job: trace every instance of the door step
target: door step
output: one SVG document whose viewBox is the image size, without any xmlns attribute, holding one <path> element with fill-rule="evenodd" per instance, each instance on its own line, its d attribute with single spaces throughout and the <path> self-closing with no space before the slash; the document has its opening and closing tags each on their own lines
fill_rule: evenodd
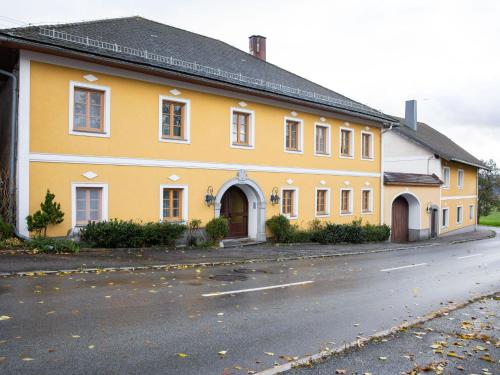
<svg viewBox="0 0 500 375">
<path fill-rule="evenodd" d="M 222 241 L 223 247 L 226 248 L 242 247 L 247 246 L 251 246 L 265 243 L 265 241 L 257 241 L 247 238 L 240 238 L 236 239 L 227 239 Z"/>
</svg>

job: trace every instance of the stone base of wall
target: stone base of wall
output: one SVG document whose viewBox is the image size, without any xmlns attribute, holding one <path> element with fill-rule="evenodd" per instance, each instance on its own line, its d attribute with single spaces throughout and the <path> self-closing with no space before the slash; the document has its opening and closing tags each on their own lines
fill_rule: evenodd
<svg viewBox="0 0 500 375">
<path fill-rule="evenodd" d="M 464 227 L 454 230 L 449 231 L 445 233 L 440 234 L 441 237 L 445 237 L 446 236 L 459 234 L 471 232 L 478 230 L 476 225 L 470 225 L 468 226 Z"/>
<path fill-rule="evenodd" d="M 425 240 L 430 238 L 430 229 L 426 228 L 428 229 L 409 229 L 409 241 L 411 242 L 416 241 Z"/>
</svg>

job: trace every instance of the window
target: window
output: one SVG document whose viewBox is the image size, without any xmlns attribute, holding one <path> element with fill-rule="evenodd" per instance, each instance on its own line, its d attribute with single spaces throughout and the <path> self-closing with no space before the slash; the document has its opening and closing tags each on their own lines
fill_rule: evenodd
<svg viewBox="0 0 500 375">
<path fill-rule="evenodd" d="M 295 188 L 287 188 L 282 190 L 282 214 L 290 218 L 297 218 L 298 200 L 298 190 Z"/>
<path fill-rule="evenodd" d="M 159 121 L 159 139 L 161 142 L 182 143 L 189 143 L 190 139 L 190 104 L 189 100 L 164 96 L 160 96 L 159 99 L 160 116 Z"/>
<path fill-rule="evenodd" d="M 329 216 L 330 212 L 330 190 L 326 188 L 317 188 L 316 191 L 315 203 L 316 209 L 316 216 L 319 217 L 324 217 Z"/>
<path fill-rule="evenodd" d="M 70 134 L 101 137 L 109 137 L 109 111 L 110 89 L 106 87 L 70 81 L 70 112 L 69 130 Z"/>
<path fill-rule="evenodd" d="M 287 118 L 285 118 L 284 128 L 285 141 L 284 139 L 285 150 L 286 152 L 295 153 L 302 153 L 303 147 L 302 132 L 303 124 L 302 120 Z"/>
<path fill-rule="evenodd" d="M 343 215 L 348 215 L 352 214 L 352 190 L 350 189 L 341 189 L 340 204 L 340 214 Z"/>
<path fill-rule="evenodd" d="M 315 155 L 320 156 L 330 156 L 330 126 L 326 124 L 315 124 Z"/>
<path fill-rule="evenodd" d="M 443 208 L 442 211 L 442 226 L 443 228 L 447 228 L 449 224 L 449 209 L 447 208 Z"/>
<path fill-rule="evenodd" d="M 448 167 L 444 167 L 443 170 L 443 188 L 449 188 L 450 184 L 450 168 Z"/>
<path fill-rule="evenodd" d="M 457 224 L 461 224 L 463 221 L 463 208 L 462 206 L 458 206 L 457 209 Z"/>
<path fill-rule="evenodd" d="M 458 182 L 458 188 L 463 188 L 464 182 L 464 171 L 460 169 L 457 172 Z"/>
<path fill-rule="evenodd" d="M 231 125 L 230 144 L 232 148 L 253 148 L 254 144 L 254 111 L 245 110 L 240 108 L 231 108 Z"/>
<path fill-rule="evenodd" d="M 362 151 L 361 158 L 364 159 L 369 160 L 373 160 L 374 156 L 373 155 L 373 134 L 371 133 L 366 132 L 362 132 L 361 147 Z"/>
<path fill-rule="evenodd" d="M 161 185 L 160 190 L 160 197 L 161 201 L 160 210 L 160 221 L 179 222 L 185 222 L 187 219 L 187 186 L 171 185 Z"/>
<path fill-rule="evenodd" d="M 354 133 L 352 129 L 341 128 L 340 131 L 340 156 L 344 158 L 352 158 L 353 156 L 353 135 Z"/>
<path fill-rule="evenodd" d="M 474 205 L 469 205 L 469 220 L 475 220 L 475 214 Z"/>
<path fill-rule="evenodd" d="M 372 208 L 372 190 L 370 189 L 363 189 L 362 192 L 362 207 L 361 212 L 364 213 L 371 213 L 373 209 Z"/>
<path fill-rule="evenodd" d="M 73 183 L 72 186 L 72 226 L 76 227 L 85 225 L 89 222 L 93 222 L 104 221 L 108 219 L 108 203 L 107 193 L 108 189 L 106 184 Z"/>
</svg>

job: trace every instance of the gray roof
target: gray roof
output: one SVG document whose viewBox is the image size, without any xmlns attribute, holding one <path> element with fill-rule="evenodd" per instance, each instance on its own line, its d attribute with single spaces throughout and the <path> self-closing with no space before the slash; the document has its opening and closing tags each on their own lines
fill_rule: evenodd
<svg viewBox="0 0 500 375">
<path fill-rule="evenodd" d="M 392 129 L 393 131 L 425 147 L 442 158 L 451 161 L 459 162 L 465 164 L 481 168 L 486 168 L 482 161 L 472 155 L 449 138 L 435 129 L 422 122 L 418 122 L 416 131 L 406 126 L 404 118 L 398 118 L 401 126 Z"/>
<path fill-rule="evenodd" d="M 423 185 L 436 186 L 440 186 L 443 182 L 434 174 L 430 175 L 426 174 L 402 173 L 396 172 L 384 172 L 384 183 L 390 185 L 416 185 L 420 186 Z"/>
<path fill-rule="evenodd" d="M 384 122 L 394 122 L 393 118 L 378 111 L 272 64 L 262 60 L 221 41 L 140 17 L 139 16 L 54 25 L 34 26 L 0 30 L 0 39 L 16 40 L 91 54 L 95 56 L 117 59 L 128 62 L 174 71 L 266 92 L 314 103 L 325 105 L 331 108 L 354 114 L 366 115 L 373 119 Z"/>
</svg>

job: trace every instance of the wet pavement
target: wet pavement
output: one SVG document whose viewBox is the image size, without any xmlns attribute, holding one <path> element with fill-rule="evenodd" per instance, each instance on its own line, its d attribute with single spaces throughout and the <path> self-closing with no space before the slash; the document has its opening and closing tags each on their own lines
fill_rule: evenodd
<svg viewBox="0 0 500 375">
<path fill-rule="evenodd" d="M 371 374 L 403 374 L 414 375 L 427 373 L 440 374 L 480 374 L 485 375 L 500 374 L 500 296 L 481 300 L 445 315 L 382 339 L 375 340 L 363 347 L 351 349 L 309 366 L 293 369 L 285 373 L 290 375 Z"/>
<path fill-rule="evenodd" d="M 309 260 L 299 260 L 228 266 L 163 270 L 103 272 L 0 278 L 0 374 L 102 374 L 245 374 L 265 369 L 294 357 L 300 357 L 320 351 L 324 347 L 350 342 L 358 336 L 366 336 L 437 309 L 451 301 L 459 302 L 475 296 L 500 291 L 500 238 L 456 244 L 445 244 L 413 250 Z M 231 292 L 223 296 L 217 292 Z"/>
</svg>

